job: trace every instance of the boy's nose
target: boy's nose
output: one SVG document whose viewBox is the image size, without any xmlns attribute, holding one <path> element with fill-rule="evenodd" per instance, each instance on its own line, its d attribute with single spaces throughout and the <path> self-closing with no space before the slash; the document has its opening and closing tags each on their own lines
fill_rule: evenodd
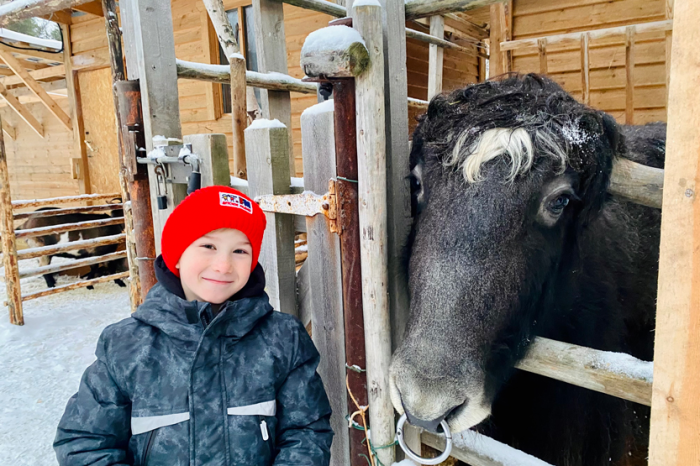
<svg viewBox="0 0 700 466">
<path fill-rule="evenodd" d="M 213 265 L 213 267 L 217 272 L 224 273 L 230 273 L 233 268 L 233 262 L 228 254 L 223 256 L 218 256 Z"/>
</svg>

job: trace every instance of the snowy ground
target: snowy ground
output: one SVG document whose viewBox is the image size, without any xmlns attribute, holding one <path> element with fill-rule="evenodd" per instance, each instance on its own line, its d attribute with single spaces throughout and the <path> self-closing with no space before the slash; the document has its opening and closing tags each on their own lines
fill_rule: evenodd
<svg viewBox="0 0 700 466">
<path fill-rule="evenodd" d="M 2 370 L 0 382 L 0 465 L 27 466 L 57 465 L 52 446 L 56 427 L 70 397 L 77 391 L 82 373 L 95 359 L 94 353 L 97 340 L 103 328 L 130 315 L 127 289 L 110 282 L 96 285 L 94 290 L 80 289 L 24 302 L 24 327 L 9 324 L 8 310 L 2 304 L 6 298 L 4 283 L 0 283 L 0 363 Z M 21 280 L 23 293 L 46 289 L 44 279 L 40 276 Z M 20 261 L 20 269 L 38 266 L 38 259 Z M 74 282 L 74 278 L 60 276 L 57 285 Z M 54 258 L 52 264 L 71 260 Z"/>
</svg>

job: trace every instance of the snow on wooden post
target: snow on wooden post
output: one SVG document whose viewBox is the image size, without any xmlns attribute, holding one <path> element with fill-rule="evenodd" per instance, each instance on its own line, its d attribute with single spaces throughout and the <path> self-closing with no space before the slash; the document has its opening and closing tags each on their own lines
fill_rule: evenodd
<svg viewBox="0 0 700 466">
<path fill-rule="evenodd" d="M 345 380 L 345 344 L 340 241 L 337 235 L 331 232 L 328 218 L 322 215 L 306 218 L 308 253 L 307 263 L 312 320 L 312 338 L 322 357 L 318 369 L 329 397 L 332 409 L 331 426 L 336 434 L 331 449 L 331 465 L 341 466 L 350 465 L 348 424 L 345 418 L 348 413 Z M 310 107 L 301 114 L 302 145 L 305 189 L 319 194 L 327 192 L 329 180 L 336 176 L 334 124 L 334 102 L 330 100 Z"/>
<path fill-rule="evenodd" d="M 700 3 L 695 0 L 675 0 L 675 7 L 671 71 L 668 110 L 668 128 L 666 152 L 660 250 L 658 298 L 655 335 L 654 372 L 649 459 L 649 466 L 683 466 L 700 464 L 700 445 L 698 441 L 700 430 L 700 385 L 698 377 L 700 370 L 700 245 L 700 133 L 697 129 L 700 125 L 700 73 L 700 49 L 697 45 L 700 41 Z"/>
<path fill-rule="evenodd" d="M 357 148 L 358 152 L 359 212 L 361 240 L 361 266 L 367 366 L 367 381 L 372 444 L 375 448 L 392 444 L 395 437 L 394 410 L 389 397 L 389 368 L 391 356 L 391 330 L 389 314 L 388 287 L 386 144 L 384 86 L 384 57 L 382 23 L 382 8 L 376 0 L 359 0 L 353 4 L 353 23 L 364 39 L 370 55 L 369 68 L 356 79 Z M 378 459 L 384 464 L 393 464 L 395 456 L 394 447 L 377 450 Z"/>
<path fill-rule="evenodd" d="M 249 186 L 248 193 L 252 198 L 266 194 L 280 195 L 291 194 L 290 184 L 288 130 L 286 126 L 278 120 L 259 119 L 254 121 L 245 131 L 245 139 Z M 267 225 L 263 239 L 259 261 L 266 272 L 266 288 L 271 304 L 275 309 L 297 316 L 295 281 L 296 283 L 293 215 L 266 213 Z"/>
<path fill-rule="evenodd" d="M 5 284 L 7 292 L 7 302 L 11 324 L 24 325 L 17 253 L 14 227 L 13 208 L 11 198 L 7 161 L 3 134 L 0 130 L 0 229 L 0 233 L 2 237 L 2 246 Z"/>
<path fill-rule="evenodd" d="M 326 76 L 336 78 L 357 76 L 367 68 L 369 60 L 369 55 L 364 41 L 359 33 L 351 27 L 337 25 L 323 28 L 315 31 L 308 35 L 302 48 L 300 62 L 301 67 L 307 76 L 314 77 Z"/>
</svg>

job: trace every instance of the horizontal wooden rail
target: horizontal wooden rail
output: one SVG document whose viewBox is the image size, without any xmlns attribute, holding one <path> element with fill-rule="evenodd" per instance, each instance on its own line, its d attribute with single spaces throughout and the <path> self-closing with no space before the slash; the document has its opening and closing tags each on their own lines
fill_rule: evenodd
<svg viewBox="0 0 700 466">
<path fill-rule="evenodd" d="M 22 271 L 20 271 L 19 277 L 24 278 L 47 274 L 58 273 L 64 271 L 105 262 L 126 258 L 127 252 L 124 250 L 104 255 L 85 258 L 76 260 L 66 264 L 42 266 Z"/>
<path fill-rule="evenodd" d="M 52 234 L 59 234 L 64 232 L 94 228 L 124 223 L 124 217 L 116 217 L 99 220 L 81 222 L 59 225 L 54 225 L 45 227 L 23 230 L 17 230 L 15 234 L 16 238 L 23 238 L 40 236 Z"/>
<path fill-rule="evenodd" d="M 506 0 L 405 0 L 405 11 L 406 19 L 413 19 L 430 16 L 441 15 L 448 13 L 471 10 L 496 3 L 503 2 Z"/>
<path fill-rule="evenodd" d="M 22 301 L 26 301 L 34 299 L 80 288 L 119 279 L 124 279 L 129 278 L 129 271 L 116 274 L 114 274 L 93 279 L 81 281 L 66 285 L 52 288 L 32 293 L 22 296 Z"/>
<path fill-rule="evenodd" d="M 528 454 L 471 430 L 460 433 L 453 433 L 453 444 L 451 456 L 472 466 L 553 466 Z M 427 432 L 421 432 L 421 442 L 426 445 L 437 450 L 444 451 L 445 447 L 444 437 Z"/>
<path fill-rule="evenodd" d="M 471 47 L 466 47 L 435 36 L 412 29 L 406 27 L 406 37 L 414 39 L 448 49 L 453 49 L 469 54 L 478 56 L 484 58 L 489 58 L 489 55 L 479 51 L 476 46 Z"/>
<path fill-rule="evenodd" d="M 74 241 L 66 243 L 26 249 L 18 251 L 18 260 L 28 259 L 70 251 L 74 250 L 92 248 L 125 242 L 126 235 L 123 232 L 122 234 L 107 236 L 99 238 L 84 240 Z"/>
<path fill-rule="evenodd" d="M 14 209 L 31 208 L 76 202 L 87 201 L 100 201 L 109 200 L 117 198 L 121 199 L 121 193 L 113 193 L 111 194 L 89 194 L 74 196 L 59 197 L 43 199 L 23 200 L 13 201 L 12 205 Z"/>
<path fill-rule="evenodd" d="M 295 92 L 309 94 L 316 94 L 318 87 L 317 83 L 304 82 L 296 78 L 280 73 L 262 73 L 251 71 L 246 71 L 246 84 L 250 86 L 270 90 Z M 230 66 L 226 65 L 218 65 L 204 64 L 177 59 L 177 73 L 179 79 L 187 79 L 200 80 L 219 83 L 230 84 Z"/>
<path fill-rule="evenodd" d="M 408 104 L 409 108 L 426 111 L 428 107 L 429 103 L 430 102 L 414 98 L 408 97 Z"/>
<path fill-rule="evenodd" d="M 532 344 L 525 358 L 516 365 L 517 368 L 606 394 L 649 406 L 651 406 L 653 363 L 639 360 L 627 354 L 602 351 L 538 337 Z"/>
<path fill-rule="evenodd" d="M 616 35 L 625 35 L 629 26 L 621 26 L 619 27 L 607 28 L 570 33 L 518 40 L 501 42 L 501 52 L 508 51 L 532 48 L 537 48 L 539 40 L 546 39 L 546 43 L 548 47 L 567 41 L 580 41 L 583 34 L 588 34 L 589 40 L 593 40 Z M 633 25 L 637 34 L 655 32 L 660 32 L 672 30 L 673 20 L 667 20 L 663 21 L 651 22 Z"/>
<path fill-rule="evenodd" d="M 123 209 L 123 203 L 119 203 L 117 204 L 109 204 L 94 206 L 73 207 L 69 208 L 29 212 L 17 213 L 14 214 L 14 219 L 19 220 L 29 218 L 40 218 L 60 215 L 79 214 L 84 214 L 101 213 L 114 210 Z"/>
</svg>

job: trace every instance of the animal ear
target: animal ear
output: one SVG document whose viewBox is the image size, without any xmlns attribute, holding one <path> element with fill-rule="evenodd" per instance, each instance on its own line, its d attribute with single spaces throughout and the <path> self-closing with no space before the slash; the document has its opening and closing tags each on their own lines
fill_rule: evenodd
<svg viewBox="0 0 700 466">
<path fill-rule="evenodd" d="M 621 152 L 620 148 L 622 141 L 621 142 L 622 137 L 617 123 L 613 117 L 607 113 L 603 113 L 603 122 L 604 132 L 608 139 L 611 147 L 616 155 Z"/>
</svg>

